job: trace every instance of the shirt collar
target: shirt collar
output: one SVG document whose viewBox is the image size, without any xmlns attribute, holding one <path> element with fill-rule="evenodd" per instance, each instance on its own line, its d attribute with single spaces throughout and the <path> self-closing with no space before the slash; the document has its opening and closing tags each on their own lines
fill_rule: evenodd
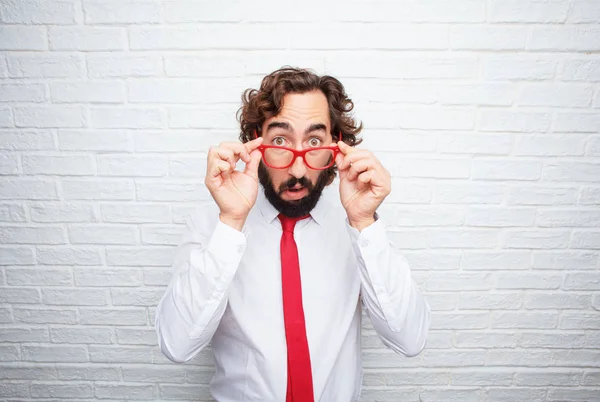
<svg viewBox="0 0 600 402">
<path fill-rule="evenodd" d="M 270 224 L 276 219 L 280 212 L 269 202 L 264 193 L 264 188 L 260 184 L 256 203 L 265 221 Z M 319 225 L 324 225 L 327 207 L 327 202 L 322 195 L 316 205 L 310 213 L 311 218 Z"/>
</svg>

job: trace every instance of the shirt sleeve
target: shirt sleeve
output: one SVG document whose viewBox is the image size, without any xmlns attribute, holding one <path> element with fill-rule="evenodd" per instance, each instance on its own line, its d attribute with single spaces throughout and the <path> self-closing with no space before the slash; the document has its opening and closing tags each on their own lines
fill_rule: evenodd
<svg viewBox="0 0 600 402">
<path fill-rule="evenodd" d="M 182 241 L 176 251 L 172 277 L 165 293 L 159 303 L 155 317 L 155 326 L 161 350 L 170 360 L 181 363 L 189 360 L 199 353 L 211 340 L 227 307 L 227 297 L 228 289 L 236 273 L 246 246 L 246 234 L 245 229 L 241 232 L 225 224 L 218 219 L 211 232 L 206 223 L 206 219 L 188 219 Z"/>
<path fill-rule="evenodd" d="M 426 346 L 431 317 L 430 307 L 412 279 L 409 265 L 407 259 L 394 248 L 389 240 L 382 220 L 378 216 L 376 221 L 361 231 L 351 227 L 347 219 L 346 224 L 358 262 L 358 267 L 361 280 L 361 296 L 363 303 L 376 331 L 385 344 L 393 350 L 406 356 L 417 356 Z"/>
</svg>

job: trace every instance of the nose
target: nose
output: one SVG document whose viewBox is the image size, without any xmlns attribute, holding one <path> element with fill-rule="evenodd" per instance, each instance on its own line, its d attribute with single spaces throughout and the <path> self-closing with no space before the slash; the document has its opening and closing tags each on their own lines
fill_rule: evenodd
<svg viewBox="0 0 600 402">
<path fill-rule="evenodd" d="M 290 174 L 298 179 L 304 176 L 305 176 L 306 172 L 307 172 L 307 168 L 303 158 L 299 156 L 294 160 L 294 163 L 290 167 L 288 171 L 289 173 Z"/>
</svg>

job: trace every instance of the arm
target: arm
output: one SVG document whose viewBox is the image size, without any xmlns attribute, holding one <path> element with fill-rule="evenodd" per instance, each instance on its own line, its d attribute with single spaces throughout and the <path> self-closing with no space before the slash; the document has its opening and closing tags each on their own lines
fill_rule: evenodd
<svg viewBox="0 0 600 402">
<path fill-rule="evenodd" d="M 382 221 L 379 219 L 359 232 L 347 222 L 347 226 L 357 258 L 359 272 L 361 279 L 361 298 L 374 327 L 384 344 L 396 352 L 410 357 L 418 355 L 425 348 L 430 322 L 430 307 L 412 280 L 409 265 L 406 259 L 392 247 L 389 241 Z"/>
<path fill-rule="evenodd" d="M 207 225 L 208 217 L 195 216 L 187 224 L 182 243 L 177 248 L 171 281 L 157 308 L 155 320 L 155 326 L 161 351 L 171 360 L 179 363 L 188 361 L 199 353 L 209 343 L 217 328 L 227 306 L 227 292 L 236 272 L 246 245 L 246 238 L 243 233 L 225 224 L 219 220 L 211 225 Z M 210 219 L 214 221 L 215 215 Z"/>
</svg>

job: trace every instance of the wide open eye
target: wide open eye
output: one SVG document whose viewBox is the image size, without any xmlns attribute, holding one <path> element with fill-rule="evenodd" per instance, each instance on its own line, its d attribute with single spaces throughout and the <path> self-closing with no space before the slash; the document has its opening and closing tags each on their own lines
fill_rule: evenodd
<svg viewBox="0 0 600 402">
<path fill-rule="evenodd" d="M 321 139 L 317 137 L 312 137 L 309 141 L 309 146 L 312 147 L 320 147 L 322 143 Z"/>
<path fill-rule="evenodd" d="M 285 144 L 285 138 L 281 137 L 276 137 L 272 140 L 272 144 L 278 146 L 284 146 Z"/>
</svg>

